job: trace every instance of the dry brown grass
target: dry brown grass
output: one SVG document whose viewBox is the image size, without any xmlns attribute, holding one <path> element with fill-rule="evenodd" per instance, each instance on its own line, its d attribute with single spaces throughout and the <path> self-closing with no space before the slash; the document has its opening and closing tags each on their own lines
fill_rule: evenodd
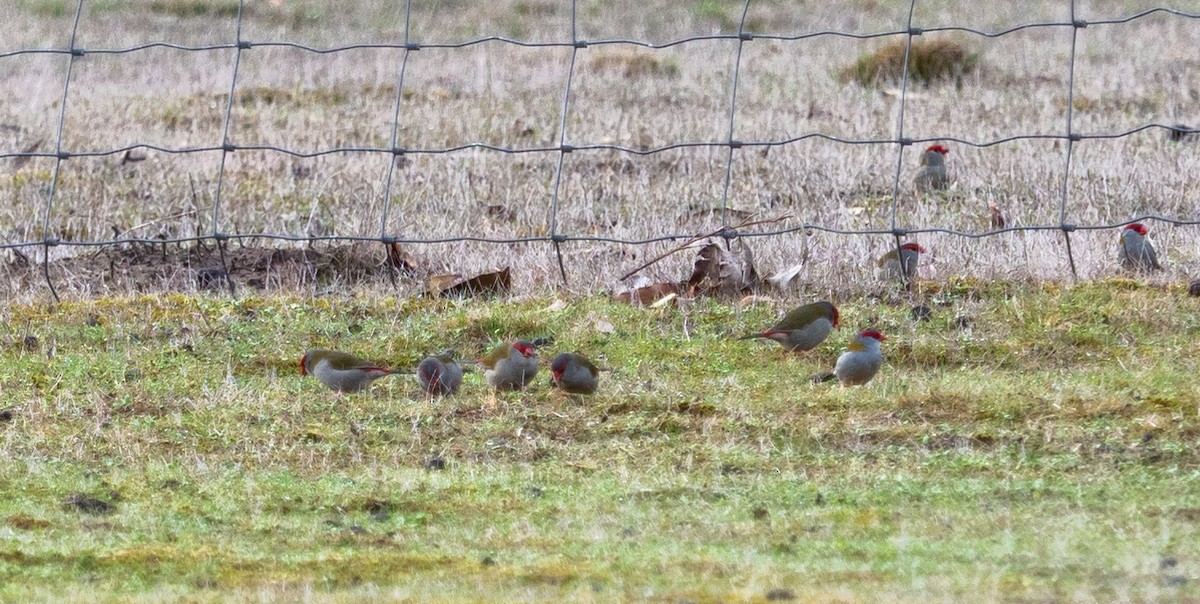
<svg viewBox="0 0 1200 604">
<path fill-rule="evenodd" d="M 383 196 L 390 155 L 347 153 L 298 158 L 271 151 L 238 151 L 227 158 L 221 196 L 221 231 L 377 236 L 387 207 L 389 234 L 409 238 L 541 236 L 547 234 L 558 152 L 518 154 L 468 150 L 447 154 L 409 153 L 396 172 L 389 199 Z M 917 166 L 914 150 L 807 139 L 772 148 L 746 147 L 734 152 L 728 205 L 761 217 L 791 215 L 783 227 L 812 223 L 839 229 L 886 229 L 891 227 L 891 193 L 898 161 L 901 168 L 896 226 L 987 230 L 991 203 L 1015 226 L 1056 223 L 1066 152 L 1060 141 L 1019 141 L 983 148 L 951 143 L 949 194 L 916 198 L 909 185 Z M 102 240 L 112 236 L 175 237 L 211 232 L 220 153 L 175 155 L 150 151 L 146 161 L 122 164 L 119 155 L 63 162 L 49 234 L 40 225 L 55 161 L 0 161 L 0 240 Z M 523 48 L 492 42 L 456 49 L 425 48 L 410 55 L 399 116 L 399 145 L 434 150 L 474 142 L 517 148 L 556 146 L 570 48 Z M 578 52 L 565 140 L 574 146 L 605 142 L 640 149 L 726 138 L 734 41 L 698 41 L 655 50 L 594 44 Z M 238 145 L 274 145 L 309 154 L 334 147 L 390 147 L 399 50 L 365 49 L 326 54 L 257 46 L 243 53 L 230 127 L 231 140 Z M 220 145 L 234 52 L 227 50 L 194 52 L 154 49 L 115 55 L 90 53 L 76 63 L 61 147 L 78 153 L 144 143 L 176 148 Z M 744 141 L 781 141 L 816 133 L 853 139 L 893 138 L 898 108 L 895 92 L 840 82 L 837 70 L 880 43 L 825 36 L 792 42 L 755 39 L 744 46 L 733 138 Z M 723 203 L 726 151 L 696 147 L 641 156 L 617 151 L 577 151 L 565 157 L 559 199 L 558 232 L 630 239 L 712 230 L 720 215 L 694 212 Z M 959 86 L 936 84 L 909 90 L 904 133 L 912 138 L 957 137 L 979 142 L 1019 134 L 1058 134 L 1066 130 L 1068 31 L 1044 27 L 992 39 L 965 36 L 972 49 L 986 57 L 987 69 L 963 75 Z M 1196 78 L 1185 78 L 1200 31 L 1193 20 L 1159 15 L 1118 26 L 1095 26 L 1079 32 L 1074 129 L 1084 133 L 1124 131 L 1151 122 L 1195 124 Z M 1116 223 L 1146 212 L 1191 219 L 1200 200 L 1200 145 L 1167 144 L 1165 132 L 1151 130 L 1122 138 L 1076 144 L 1068 185 L 1067 222 L 1079 224 Z M 978 241 L 934 234 L 919 238 L 932 252 L 921 271 L 927 280 L 966 274 L 987 279 L 1069 279 L 1061 233 L 1007 234 Z M 403 16 L 371 3 L 351 3 L 335 11 L 320 2 L 253 3 L 242 25 L 245 40 L 294 40 L 314 47 L 403 39 Z M 54 149 L 65 59 L 59 55 L 7 57 L 0 81 L 0 150 Z M 555 3 L 414 4 L 411 40 L 455 43 L 491 33 L 540 40 L 566 40 L 570 13 Z M 859 291 L 871 278 L 868 259 L 893 245 L 891 238 L 818 234 L 752 240 L 760 272 L 767 275 L 806 259 L 799 287 L 817 291 Z M 232 41 L 235 20 L 221 11 L 195 18 L 184 1 L 135 15 L 106 4 L 86 4 L 78 43 L 85 48 L 118 48 L 162 39 L 190 45 Z M 707 2 L 701 7 L 621 3 L 579 12 L 578 36 L 591 40 L 615 37 L 664 41 L 729 30 L 740 18 L 740 5 Z M 502 246 L 459 242 L 412 248 L 423 273 L 474 272 L 511 265 L 519 290 L 554 285 L 557 265 L 548 243 Z M 897 30 L 907 15 L 897 8 L 869 2 L 795 9 L 755 3 L 747 20 L 757 33 L 799 33 L 829 29 L 862 32 Z M 618 276 L 672 243 L 641 248 L 579 241 L 564 245 L 572 288 L 587 291 L 614 286 Z M 962 25 L 993 31 L 1036 20 L 1065 18 L 1057 8 L 1010 1 L 964 12 L 956 2 L 921 2 L 917 26 Z M 12 31 L 6 49 L 65 45 L 72 19 L 31 0 L 1 10 Z M 1150 224 L 1168 267 L 1162 282 L 1180 281 L 1200 258 L 1197 230 Z M 1072 237 L 1081 278 L 1099 278 L 1115 272 L 1115 233 L 1079 233 Z M 1137 2 L 1081 4 L 1082 19 L 1117 17 L 1147 7 Z M 651 268 L 651 279 L 680 278 L 690 261 L 682 256 Z M 52 258 L 91 253 L 66 246 L 52 249 Z M 105 291 L 109 286 L 78 283 L 79 292 Z"/>
</svg>

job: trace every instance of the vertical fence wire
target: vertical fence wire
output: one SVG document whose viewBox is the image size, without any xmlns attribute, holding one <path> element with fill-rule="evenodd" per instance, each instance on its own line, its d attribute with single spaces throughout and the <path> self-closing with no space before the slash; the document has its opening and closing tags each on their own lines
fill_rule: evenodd
<svg viewBox="0 0 1200 604">
<path fill-rule="evenodd" d="M 251 44 L 243 39 L 242 35 L 245 10 L 245 0 L 239 0 L 236 22 L 234 59 L 232 67 L 228 96 L 223 119 L 220 161 L 217 176 L 211 221 L 211 238 L 216 242 L 222 266 L 224 278 L 231 296 L 235 294 L 233 279 L 225 253 L 225 244 L 231 238 L 221 230 L 221 211 L 226 173 L 226 166 L 229 155 L 238 148 L 232 143 L 229 136 L 232 120 L 232 112 L 235 101 L 243 51 L 251 49 Z"/>
<path fill-rule="evenodd" d="M 70 157 L 69 152 L 64 152 L 63 143 L 65 120 L 75 63 L 84 53 L 77 48 L 78 32 L 85 0 L 79 0 L 76 6 L 69 43 L 69 53 L 60 102 L 59 114 L 56 127 L 55 158 L 50 185 L 44 208 L 42 241 L 43 249 L 43 275 L 49 290 L 56 303 L 61 301 L 49 272 L 50 262 L 50 248 L 58 245 L 58 240 L 51 236 L 51 219 L 63 162 Z"/>
<path fill-rule="evenodd" d="M 902 238 L 908 233 L 898 227 L 898 204 L 900 196 L 900 177 L 903 169 L 904 149 L 913 142 L 905 138 L 905 121 L 910 62 L 914 37 L 924 32 L 914 29 L 913 24 L 916 4 L 916 0 L 910 0 L 905 24 L 906 40 L 901 71 L 901 80 L 896 122 L 897 159 L 894 176 L 889 221 L 889 226 L 894 242 L 897 262 L 900 268 L 899 273 L 901 281 L 907 286 L 909 281 L 902 251 Z"/>
<path fill-rule="evenodd" d="M 1066 222 L 1067 204 L 1069 193 L 1069 184 L 1074 144 L 1078 139 L 1073 129 L 1074 97 L 1074 88 L 1077 42 L 1079 30 L 1087 26 L 1087 22 L 1077 18 L 1077 9 L 1075 0 L 1068 0 L 1071 25 L 1070 30 L 1071 34 L 1065 125 L 1066 129 L 1063 179 L 1061 185 L 1059 205 L 1059 226 L 1063 235 L 1067 253 L 1067 257 L 1073 280 L 1078 281 L 1078 274 L 1071 243 L 1071 232 L 1075 231 L 1075 226 Z"/>
<path fill-rule="evenodd" d="M 391 251 L 388 247 L 394 243 L 394 238 L 389 236 L 388 227 L 391 205 L 393 182 L 396 164 L 404 158 L 404 150 L 399 143 L 399 124 L 405 79 L 410 53 L 420 47 L 410 44 L 411 28 L 411 8 L 412 0 L 405 0 L 404 32 L 402 57 L 396 84 L 396 94 L 389 141 L 393 153 L 389 155 L 383 192 L 383 205 L 381 214 L 380 239 L 385 247 L 385 257 L 392 258 Z M 396 284 L 396 267 L 388 265 L 387 273 L 394 288 Z"/>
<path fill-rule="evenodd" d="M 570 58 L 563 90 L 559 124 L 559 142 L 556 166 L 553 181 L 548 226 L 549 239 L 553 248 L 559 269 L 562 284 L 565 288 L 568 284 L 561 245 L 567 239 L 558 233 L 558 213 L 565 156 L 574 149 L 567 144 L 567 130 L 572 84 L 579 50 L 587 47 L 587 41 L 579 39 L 577 23 L 577 0 L 571 0 L 570 21 L 570 35 L 571 45 Z"/>
<path fill-rule="evenodd" d="M 737 99 L 743 50 L 745 42 L 753 38 L 745 29 L 747 17 L 751 0 L 746 0 L 743 6 L 739 23 L 734 61 L 731 79 L 728 118 L 728 126 L 726 136 L 726 161 L 722 195 L 722 213 L 721 218 L 727 249 L 731 243 L 728 217 L 729 203 L 729 195 L 732 179 L 734 150 L 742 148 L 742 144 L 735 139 L 735 122 L 737 110 Z"/>
</svg>

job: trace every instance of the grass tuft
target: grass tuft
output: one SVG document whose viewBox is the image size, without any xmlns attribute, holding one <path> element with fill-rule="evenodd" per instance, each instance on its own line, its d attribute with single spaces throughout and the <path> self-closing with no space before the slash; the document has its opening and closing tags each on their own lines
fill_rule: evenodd
<svg viewBox="0 0 1200 604">
<path fill-rule="evenodd" d="M 855 81 L 864 86 L 875 86 L 881 83 L 897 83 L 903 76 L 905 55 L 908 51 L 908 72 L 910 80 L 928 85 L 942 81 L 954 80 L 974 71 L 978 66 L 981 57 L 980 53 L 971 51 L 960 43 L 947 39 L 926 40 L 918 38 L 912 40 L 911 50 L 906 39 L 894 41 L 860 57 L 841 73 L 844 79 Z"/>
</svg>

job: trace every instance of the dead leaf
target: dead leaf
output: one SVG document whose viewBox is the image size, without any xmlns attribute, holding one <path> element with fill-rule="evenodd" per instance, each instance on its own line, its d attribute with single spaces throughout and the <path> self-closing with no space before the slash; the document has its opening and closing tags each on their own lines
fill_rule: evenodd
<svg viewBox="0 0 1200 604">
<path fill-rule="evenodd" d="M 705 295 L 734 296 L 754 288 L 759 284 L 760 279 L 753 265 L 753 254 L 743 239 L 737 239 L 728 250 L 718 242 L 711 242 L 704 246 L 697 255 L 693 271 L 687 282 L 692 295 Z"/>
<path fill-rule="evenodd" d="M 675 303 L 678 298 L 678 294 L 672 293 L 663 297 L 657 301 L 650 305 L 650 307 L 655 309 L 664 307 L 670 304 Z"/>
<path fill-rule="evenodd" d="M 601 318 L 594 321 L 594 327 L 597 332 L 607 334 L 611 334 L 615 332 L 615 328 L 613 324 L 605 319 Z"/>
<path fill-rule="evenodd" d="M 557 298 L 552 304 L 547 307 L 542 309 L 542 312 L 555 312 L 563 310 L 567 308 L 568 304 L 563 300 Z"/>
<path fill-rule="evenodd" d="M 679 284 L 665 282 L 661 283 L 653 284 L 622 292 L 616 296 L 617 300 L 634 304 L 645 305 L 649 305 L 668 295 L 677 295 L 681 292 Z"/>
<path fill-rule="evenodd" d="M 766 280 L 778 288 L 783 289 L 787 287 L 800 273 L 804 269 L 804 264 L 798 264 L 780 271 Z"/>
<path fill-rule="evenodd" d="M 449 274 L 437 275 L 429 278 L 429 287 L 432 295 L 445 297 L 505 294 L 511 291 L 512 286 L 510 269 L 506 267 L 500 271 L 485 273 L 468 278 L 460 274 Z"/>
<path fill-rule="evenodd" d="M 388 266 L 396 270 L 405 275 L 411 276 L 416 273 L 415 264 L 410 254 L 398 243 L 394 242 L 386 245 Z"/>
</svg>

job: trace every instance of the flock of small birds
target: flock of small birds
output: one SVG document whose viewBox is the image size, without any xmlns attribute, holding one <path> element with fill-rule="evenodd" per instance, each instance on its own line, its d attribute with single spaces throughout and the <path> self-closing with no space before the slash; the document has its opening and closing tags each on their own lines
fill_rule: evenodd
<svg viewBox="0 0 1200 604">
<path fill-rule="evenodd" d="M 819 301 L 799 307 L 789 312 L 770 328 L 744 336 L 740 339 L 764 338 L 777 342 L 788 352 L 806 352 L 821 344 L 840 323 L 839 311 L 831 302 Z M 300 374 L 313 376 L 333 391 L 352 393 L 368 388 L 376 379 L 408 372 L 386 368 L 344 352 L 325 349 L 312 349 L 300 359 Z M 522 390 L 532 382 L 539 369 L 537 348 L 547 339 L 531 340 L 520 339 L 497 347 L 476 362 L 483 372 L 490 386 L 499 391 Z M 867 329 L 857 335 L 838 359 L 832 371 L 813 376 L 814 383 L 836 379 L 844 386 L 866 384 L 878 373 L 883 361 L 880 345 L 887 337 L 875 329 Z M 600 368 L 579 352 L 562 352 L 550 361 L 551 385 L 567 394 L 593 395 L 599 387 Z M 464 371 L 458 363 L 453 350 L 444 350 L 420 361 L 416 368 L 417 379 L 424 391 L 432 396 L 454 395 L 462 385 Z"/>
<path fill-rule="evenodd" d="M 788 352 L 806 352 L 823 343 L 840 323 L 839 311 L 831 302 L 818 301 L 792 309 L 770 328 L 745 336 L 741 339 L 763 338 L 773 340 Z M 381 377 L 408 372 L 388 369 L 346 353 L 323 349 L 307 351 L 300 361 L 301 374 L 313 376 L 334 391 L 348 393 L 361 391 Z M 522 390 L 531 382 L 539 369 L 537 350 L 544 340 L 521 340 L 500 345 L 476 362 L 483 371 L 489 384 L 496 390 Z M 867 384 L 881 369 L 883 358 L 880 344 L 888 338 L 874 328 L 857 333 L 840 356 L 832 370 L 812 376 L 815 383 L 837 379 L 843 387 Z M 595 394 L 599 386 L 600 368 L 579 352 L 562 352 L 550 362 L 551 384 L 564 392 L 585 395 Z M 452 350 L 444 350 L 421 360 L 415 369 L 420 386 L 431 396 L 451 395 L 457 392 L 463 380 L 463 371 Z M 1121 228 L 1117 259 L 1123 270 L 1138 272 L 1162 270 L 1155 248 L 1147 238 L 1148 228 L 1141 223 L 1131 223 Z M 910 283 L 916 278 L 919 259 L 927 250 L 916 242 L 906 242 L 877 260 L 877 274 L 880 278 Z M 950 183 L 945 160 L 950 151 L 946 146 L 934 144 L 928 147 L 920 158 L 920 168 L 914 179 L 914 188 L 921 192 L 944 190 Z M 1200 295 L 1199 281 L 1192 285 L 1193 295 Z"/>
</svg>

